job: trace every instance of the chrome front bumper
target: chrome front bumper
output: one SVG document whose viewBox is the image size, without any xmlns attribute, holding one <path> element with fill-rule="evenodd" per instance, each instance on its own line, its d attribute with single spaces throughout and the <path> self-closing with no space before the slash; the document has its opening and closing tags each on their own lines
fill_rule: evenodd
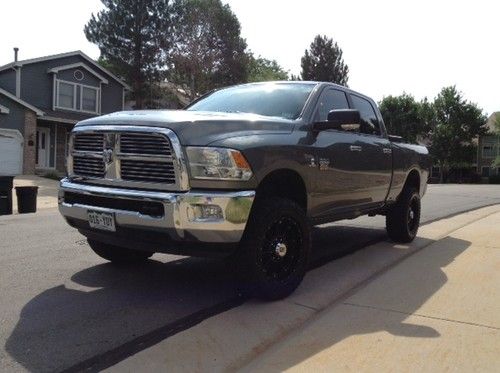
<svg viewBox="0 0 500 373">
<path fill-rule="evenodd" d="M 183 241 L 187 240 L 211 243 L 239 243 L 245 228 L 255 196 L 255 191 L 205 191 L 201 190 L 186 192 L 170 193 L 150 191 L 122 189 L 81 184 L 72 182 L 68 179 L 63 179 L 60 184 L 59 195 L 59 209 L 61 213 L 67 220 L 88 221 L 88 210 L 112 213 L 115 217 L 115 223 L 117 228 L 129 228 L 166 233 L 175 241 Z M 91 204 L 69 203 L 65 200 L 65 193 L 106 198 L 123 201 L 119 208 L 112 208 L 96 206 Z M 139 201 L 158 202 L 162 204 L 164 212 L 162 216 L 152 216 L 143 214 L 137 211 L 127 210 L 127 201 Z M 219 212 L 210 217 L 200 216 L 199 210 L 211 205 L 211 210 Z"/>
</svg>

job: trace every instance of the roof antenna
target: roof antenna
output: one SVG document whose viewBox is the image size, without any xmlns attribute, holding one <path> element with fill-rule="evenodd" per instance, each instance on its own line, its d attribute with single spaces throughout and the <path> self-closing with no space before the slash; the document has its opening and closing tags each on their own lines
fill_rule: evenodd
<svg viewBox="0 0 500 373">
<path fill-rule="evenodd" d="M 19 48 L 17 47 L 12 48 L 14 49 L 14 62 L 18 62 L 18 54 Z"/>
</svg>

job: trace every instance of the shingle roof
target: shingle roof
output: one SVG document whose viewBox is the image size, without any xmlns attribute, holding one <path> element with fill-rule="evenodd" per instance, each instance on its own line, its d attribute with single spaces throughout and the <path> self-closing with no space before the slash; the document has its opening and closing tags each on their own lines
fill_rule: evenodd
<svg viewBox="0 0 500 373">
<path fill-rule="evenodd" d="M 108 70 L 100 65 L 95 61 L 78 49 L 77 51 L 75 51 L 47 56 L 30 59 L 22 60 L 16 62 L 12 62 L 2 66 L 0 66 L 0 71 L 2 71 L 13 67 L 22 66 L 28 64 L 40 62 L 49 60 L 73 56 L 78 55 L 86 60 L 94 66 L 102 71 L 111 77 L 127 89 L 131 91 L 131 87 L 116 76 Z"/>
</svg>

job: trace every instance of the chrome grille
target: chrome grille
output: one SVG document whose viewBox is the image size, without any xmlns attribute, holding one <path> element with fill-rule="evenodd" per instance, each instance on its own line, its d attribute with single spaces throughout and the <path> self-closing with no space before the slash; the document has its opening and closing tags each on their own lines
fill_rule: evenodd
<svg viewBox="0 0 500 373">
<path fill-rule="evenodd" d="M 171 184 L 175 183 L 175 173 L 173 165 L 171 162 L 157 162 L 149 161 L 127 160 L 121 160 L 121 176 L 123 180 L 138 181 L 160 183 L 166 183 Z"/>
<path fill-rule="evenodd" d="M 101 133 L 83 133 L 75 135 L 74 140 L 74 150 L 81 151 L 87 151 L 102 152 L 104 145 L 104 135 Z"/>
<path fill-rule="evenodd" d="M 169 141 L 164 136 L 156 134 L 140 133 L 125 133 L 120 135 L 120 152 L 126 154 L 144 154 L 162 156 L 171 156 L 171 149 Z"/>
<path fill-rule="evenodd" d="M 79 156 L 75 155 L 73 158 L 73 173 L 79 175 L 89 177 L 103 178 L 105 175 L 105 166 L 104 162 L 102 158 L 97 158 L 86 156 Z"/>
<path fill-rule="evenodd" d="M 71 150 L 68 160 L 69 177 L 90 183 L 128 188 L 162 190 L 188 190 L 187 174 L 179 141 L 170 129 L 133 126 L 104 126 L 98 125 L 75 128 L 71 142 Z"/>
</svg>

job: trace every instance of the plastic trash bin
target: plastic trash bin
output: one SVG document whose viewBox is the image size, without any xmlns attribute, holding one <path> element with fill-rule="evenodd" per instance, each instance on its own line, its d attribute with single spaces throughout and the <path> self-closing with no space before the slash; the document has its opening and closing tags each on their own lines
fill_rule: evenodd
<svg viewBox="0 0 500 373">
<path fill-rule="evenodd" d="M 16 187 L 17 202 L 18 208 L 18 213 L 21 214 L 28 213 L 32 213 L 36 212 L 37 206 L 37 198 L 38 186 L 23 186 L 19 187 Z"/>
<path fill-rule="evenodd" d="M 12 197 L 13 181 L 14 177 L 6 176 L 2 176 L 0 179 L 0 215 L 8 215 L 12 214 Z"/>
</svg>

